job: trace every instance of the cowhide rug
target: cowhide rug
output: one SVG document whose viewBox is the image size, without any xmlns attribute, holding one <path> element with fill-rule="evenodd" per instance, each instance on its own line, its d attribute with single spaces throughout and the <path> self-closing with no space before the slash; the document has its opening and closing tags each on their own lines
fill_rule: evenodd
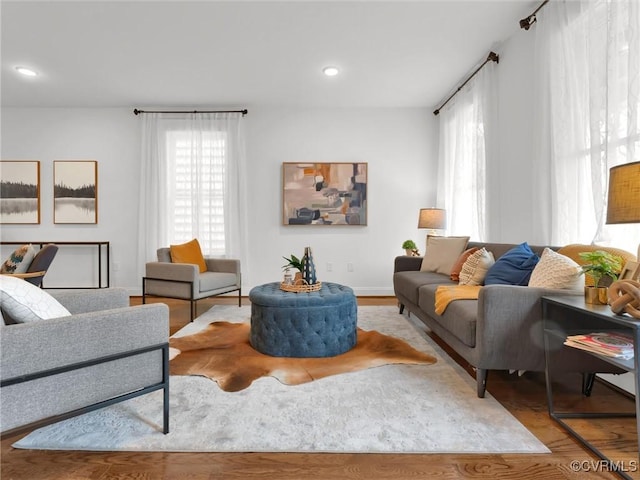
<svg viewBox="0 0 640 480">
<path fill-rule="evenodd" d="M 218 321 L 209 325 L 199 332 L 194 334 L 170 339 L 171 354 L 170 371 L 171 375 L 199 375 L 208 377 L 217 382 L 221 389 L 228 392 L 236 392 L 249 387 L 254 380 L 264 376 L 273 376 L 285 385 L 297 385 L 332 375 L 356 371 L 388 364 L 436 364 L 436 358 L 413 348 L 404 341 L 378 332 L 358 329 L 356 346 L 346 353 L 332 357 L 322 358 L 295 358 L 273 357 L 261 353 L 252 348 L 249 341 L 250 324 Z"/>
</svg>

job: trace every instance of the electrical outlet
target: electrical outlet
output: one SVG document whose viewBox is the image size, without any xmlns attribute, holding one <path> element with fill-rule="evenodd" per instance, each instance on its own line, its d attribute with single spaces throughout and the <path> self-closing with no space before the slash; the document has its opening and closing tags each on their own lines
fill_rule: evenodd
<svg viewBox="0 0 640 480">
<path fill-rule="evenodd" d="M 327 262 L 326 265 L 326 271 L 328 272 L 332 272 L 333 266 L 331 262 Z"/>
<path fill-rule="evenodd" d="M 347 264 L 347 271 L 349 272 L 353 272 L 354 270 L 354 264 L 350 262 L 348 263 Z"/>
</svg>

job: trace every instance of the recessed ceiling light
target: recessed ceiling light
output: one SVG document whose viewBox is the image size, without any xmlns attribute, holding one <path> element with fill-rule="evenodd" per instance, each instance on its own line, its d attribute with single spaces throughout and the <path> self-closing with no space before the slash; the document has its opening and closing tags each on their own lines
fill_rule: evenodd
<svg viewBox="0 0 640 480">
<path fill-rule="evenodd" d="M 20 73 L 26 76 L 31 76 L 31 77 L 39 75 L 35 71 L 29 68 L 21 66 L 15 67 L 15 69 Z"/>
<path fill-rule="evenodd" d="M 327 76 L 334 76 L 338 75 L 339 71 L 339 70 L 337 67 L 333 66 L 328 66 L 322 69 L 323 73 Z"/>
</svg>

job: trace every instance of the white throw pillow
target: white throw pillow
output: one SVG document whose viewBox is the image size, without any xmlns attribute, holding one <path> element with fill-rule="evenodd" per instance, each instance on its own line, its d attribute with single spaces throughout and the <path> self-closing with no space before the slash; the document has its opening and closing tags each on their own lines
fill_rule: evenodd
<svg viewBox="0 0 640 480">
<path fill-rule="evenodd" d="M 483 247 L 470 255 L 463 265 L 459 277 L 459 285 L 482 285 L 484 281 L 486 274 L 490 267 L 494 265 L 495 261 L 493 254 Z"/>
<path fill-rule="evenodd" d="M 442 273 L 449 276 L 454 265 L 467 246 L 469 237 L 443 237 L 427 235 L 425 254 L 421 266 L 421 271 L 425 271 Z"/>
<path fill-rule="evenodd" d="M 566 256 L 545 247 L 538 263 L 532 273 L 528 285 L 534 287 L 557 289 L 581 290 L 585 284 L 585 280 L 578 263 Z"/>
<path fill-rule="evenodd" d="M 0 275 L 0 304 L 3 311 L 14 321 L 18 323 L 26 323 L 46 319 L 62 317 L 71 315 L 71 313 L 54 298 L 49 294 L 40 288 L 22 279 L 14 277 L 10 275 Z"/>
</svg>

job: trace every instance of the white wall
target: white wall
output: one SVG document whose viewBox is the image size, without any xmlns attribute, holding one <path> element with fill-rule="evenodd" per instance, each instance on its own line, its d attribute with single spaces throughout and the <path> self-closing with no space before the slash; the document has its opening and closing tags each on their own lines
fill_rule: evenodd
<svg viewBox="0 0 640 480">
<path fill-rule="evenodd" d="M 1 225 L 1 241 L 111 241 L 111 285 L 135 287 L 141 282 L 136 278 L 137 200 L 139 177 L 139 123 L 129 109 L 12 109 L 6 108 L 2 110 L 1 153 L 2 160 L 40 160 L 41 220 L 40 225 Z M 98 160 L 98 225 L 53 225 L 53 160 Z M 45 280 L 45 286 L 55 287 L 97 285 L 96 247 L 61 248 Z M 12 247 L 2 248 L 3 260 Z"/>
<path fill-rule="evenodd" d="M 496 50 L 500 57 L 498 70 L 498 158 L 487 160 L 488 194 L 488 223 L 489 240 L 511 243 L 520 243 L 526 241 L 534 244 L 535 234 L 531 220 L 531 212 L 536 208 L 531 181 L 535 167 L 532 150 L 534 142 L 532 129 L 533 97 L 533 32 L 519 30 Z"/>
<path fill-rule="evenodd" d="M 423 245 L 424 233 L 416 228 L 419 208 L 432 205 L 435 199 L 436 173 L 436 121 L 428 109 L 290 109 L 254 108 L 250 107 L 246 118 L 248 174 L 251 207 L 247 213 L 249 229 L 249 264 L 244 269 L 244 294 L 254 285 L 281 279 L 282 255 L 302 254 L 305 246 L 312 246 L 320 280 L 349 284 L 360 295 L 392 295 L 393 258 L 402 253 L 401 244 L 408 237 Z M 29 109 L 7 108 L 2 110 L 1 155 L 3 160 L 39 160 L 41 164 L 41 225 L 2 225 L 1 238 L 5 241 L 111 241 L 111 285 L 128 288 L 133 295 L 141 292 L 136 256 L 140 137 L 140 118 L 134 116 L 131 109 Z M 283 226 L 281 220 L 281 164 L 289 161 L 368 162 L 368 226 L 336 227 Z M 98 160 L 99 217 L 97 225 L 54 225 L 52 200 L 53 160 Z M 74 285 L 92 285 L 97 274 L 92 250 L 62 248 L 46 280 L 46 286 L 70 286 L 69 277 Z M 353 272 L 347 272 L 347 263 L 353 264 Z M 327 263 L 332 263 L 332 272 L 327 271 Z"/>
</svg>

